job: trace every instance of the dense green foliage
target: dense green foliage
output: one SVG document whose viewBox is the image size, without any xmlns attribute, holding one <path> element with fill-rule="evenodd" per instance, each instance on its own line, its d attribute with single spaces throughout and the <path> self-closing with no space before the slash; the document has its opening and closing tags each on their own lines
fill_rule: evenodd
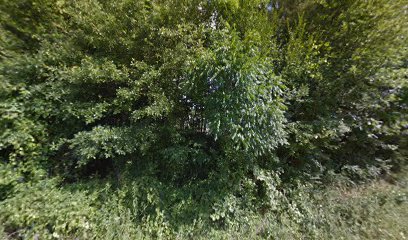
<svg viewBox="0 0 408 240">
<path fill-rule="evenodd" d="M 317 238 L 319 232 L 345 221 L 345 229 L 354 221 L 369 225 L 368 219 L 353 220 L 355 216 L 334 217 L 350 205 L 329 206 L 321 213 L 311 205 L 321 201 L 332 202 L 314 195 L 298 199 L 298 195 L 334 182 L 348 185 L 387 176 L 405 168 L 408 155 L 408 25 L 407 4 L 402 0 L 338 0 L 277 1 L 261 0 L 60 0 L 0 0 L 0 223 L 4 224 L 2 231 L 15 237 L 132 239 L 145 237 L 160 238 L 216 237 L 219 231 L 260 237 Z M 242 230 L 257 221 L 268 221 L 262 230 Z M 406 192 L 392 194 L 400 203 L 406 203 Z M 279 235 L 269 231 L 283 229 L 298 229 Z M 327 238 L 346 235 L 334 233 Z M 372 201 L 383 201 L 377 196 Z"/>
</svg>

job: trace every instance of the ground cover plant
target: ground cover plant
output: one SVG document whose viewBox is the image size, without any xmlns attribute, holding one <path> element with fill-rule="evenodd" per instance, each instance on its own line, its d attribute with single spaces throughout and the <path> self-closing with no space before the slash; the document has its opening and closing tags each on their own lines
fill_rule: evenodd
<svg viewBox="0 0 408 240">
<path fill-rule="evenodd" d="M 408 235 L 405 225 L 408 219 L 406 173 L 408 141 L 408 92 L 407 5 L 405 1 L 297 0 L 278 1 L 262 0 L 171 0 L 0 0 L 0 236 L 6 239 L 235 239 L 370 239 L 378 237 L 386 239 L 405 239 Z"/>
</svg>

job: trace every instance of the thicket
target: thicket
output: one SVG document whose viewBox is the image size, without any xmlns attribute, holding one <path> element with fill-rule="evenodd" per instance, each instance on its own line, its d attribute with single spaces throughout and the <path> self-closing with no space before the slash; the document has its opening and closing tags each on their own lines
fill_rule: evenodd
<svg viewBox="0 0 408 240">
<path fill-rule="evenodd" d="M 256 218 L 268 219 L 267 227 L 279 231 L 290 225 L 297 235 L 276 234 L 262 228 L 255 231 L 258 237 L 316 237 L 319 229 L 329 229 L 336 220 L 319 220 L 319 213 L 309 204 L 318 202 L 300 194 L 315 192 L 320 186 L 341 182 L 346 185 L 388 176 L 405 168 L 408 152 L 408 93 L 407 4 L 402 0 L 341 0 L 273 1 L 207 0 L 0 0 L 0 220 L 5 234 L 11 237 L 74 238 L 185 238 L 201 236 L 224 229 L 250 229 Z M 406 197 L 397 194 L 396 201 L 404 202 Z M 347 211 L 347 207 L 335 210 L 329 207 L 329 212 Z"/>
</svg>

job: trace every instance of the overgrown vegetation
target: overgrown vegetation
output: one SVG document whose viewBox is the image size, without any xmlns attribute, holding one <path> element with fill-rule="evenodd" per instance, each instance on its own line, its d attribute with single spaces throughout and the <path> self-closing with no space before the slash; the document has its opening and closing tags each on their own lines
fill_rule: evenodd
<svg viewBox="0 0 408 240">
<path fill-rule="evenodd" d="M 182 239 L 234 239 L 241 238 L 294 239 L 407 238 L 405 224 L 408 220 L 406 166 L 408 143 L 408 92 L 407 5 L 405 1 L 321 0 L 298 1 L 182 0 L 0 0 L 0 234 L 7 239 L 137 239 L 141 238 Z"/>
</svg>

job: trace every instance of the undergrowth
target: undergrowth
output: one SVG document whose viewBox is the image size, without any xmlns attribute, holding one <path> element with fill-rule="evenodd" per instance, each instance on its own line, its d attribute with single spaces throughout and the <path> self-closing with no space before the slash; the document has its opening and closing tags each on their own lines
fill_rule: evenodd
<svg viewBox="0 0 408 240">
<path fill-rule="evenodd" d="M 408 231 L 405 224 L 408 220 L 408 183 L 406 175 L 401 175 L 391 183 L 381 179 L 354 186 L 339 184 L 332 184 L 324 187 L 317 184 L 298 184 L 289 188 L 270 193 L 270 205 L 263 208 L 255 207 L 243 202 L 244 196 L 237 197 L 238 192 L 231 192 L 220 198 L 199 199 L 191 195 L 198 186 L 190 186 L 190 192 L 186 189 L 169 186 L 152 178 L 130 179 L 122 183 L 120 187 L 113 187 L 105 181 L 90 181 L 80 184 L 63 184 L 57 179 L 44 179 L 27 183 L 21 182 L 13 186 L 12 194 L 0 203 L 0 228 L 3 239 L 224 239 L 404 239 L 408 237 Z M 7 183 L 3 177 L 2 184 Z"/>
</svg>

